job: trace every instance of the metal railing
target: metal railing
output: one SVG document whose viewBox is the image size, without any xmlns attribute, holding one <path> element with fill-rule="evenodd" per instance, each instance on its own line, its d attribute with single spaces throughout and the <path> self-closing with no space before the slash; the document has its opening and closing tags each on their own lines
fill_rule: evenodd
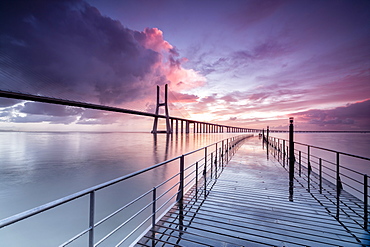
<svg viewBox="0 0 370 247">
<path fill-rule="evenodd" d="M 370 187 L 369 184 L 369 178 L 367 174 L 351 168 L 351 164 L 362 162 L 364 166 L 370 168 L 370 158 L 363 157 L 333 150 L 297 142 L 294 142 L 294 156 L 292 159 L 295 164 L 294 173 L 304 180 L 306 184 L 302 184 L 312 196 L 325 206 L 329 213 L 333 215 L 340 222 L 345 225 L 349 219 L 368 232 L 369 221 L 368 217 L 369 207 L 368 202 L 370 197 L 368 192 Z M 288 170 L 288 165 L 290 160 L 289 153 L 289 140 L 264 136 L 263 139 L 271 148 L 269 152 Z M 321 195 L 325 200 L 320 199 Z M 325 202 L 329 202 L 330 206 Z M 318 195 L 314 194 L 317 191 Z"/>
<path fill-rule="evenodd" d="M 2 220 L 0 220 L 0 230 L 5 227 L 23 222 L 29 217 L 41 214 L 45 212 L 81 198 L 87 197 L 89 202 L 88 207 L 84 209 L 88 214 L 88 227 L 58 246 L 68 246 L 84 236 L 87 238 L 83 246 L 98 246 L 106 242 L 114 235 L 119 235 L 119 241 L 114 244 L 110 241 L 108 246 L 119 246 L 123 245 L 127 246 L 136 242 L 154 227 L 157 221 L 170 209 L 177 203 L 182 203 L 183 196 L 193 185 L 198 193 L 198 188 L 202 187 L 199 191 L 204 191 L 205 197 L 207 189 L 210 185 L 220 174 L 225 164 L 230 160 L 236 149 L 241 143 L 245 139 L 251 135 L 243 135 L 241 136 L 229 138 L 160 163 L 147 168 L 115 179 L 81 191 L 21 213 Z M 96 193 L 113 185 L 127 181 L 139 175 L 169 165 L 178 165 L 178 171 L 164 181 L 155 186 L 151 189 L 139 195 L 134 199 L 98 220 L 96 218 L 97 211 L 96 204 Z M 99 240 L 96 233 L 99 226 L 113 218 L 115 215 L 119 224 L 108 232 L 103 235 L 99 232 Z M 193 163 L 186 162 L 186 159 L 195 154 L 202 156 L 202 158 Z M 123 212 L 125 216 L 116 217 Z M 124 228 L 124 233 L 118 232 Z"/>
</svg>

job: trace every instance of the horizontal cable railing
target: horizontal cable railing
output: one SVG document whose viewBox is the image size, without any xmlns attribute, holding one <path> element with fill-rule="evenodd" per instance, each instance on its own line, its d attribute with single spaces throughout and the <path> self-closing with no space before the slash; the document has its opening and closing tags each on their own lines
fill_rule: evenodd
<svg viewBox="0 0 370 247">
<path fill-rule="evenodd" d="M 198 190 L 206 196 L 206 191 L 220 174 L 224 166 L 230 159 L 241 142 L 250 135 L 241 135 L 243 136 L 233 137 L 184 154 L 144 169 L 109 181 L 81 191 L 32 209 L 7 218 L 0 221 L 0 229 L 25 222 L 27 218 L 37 215 L 41 215 L 54 208 L 58 208 L 81 198 L 88 198 L 88 207 L 83 210 L 88 214 L 87 227 L 76 234 L 58 246 L 71 246 L 79 240 L 81 240 L 78 245 L 84 241 L 84 246 L 99 246 L 105 244 L 111 246 L 126 246 L 137 241 L 143 236 L 152 230 L 161 217 L 177 203 L 182 204 L 182 200 L 185 193 L 193 187 L 198 195 Z M 172 166 L 178 167 L 178 171 L 159 183 L 151 189 L 144 192 L 138 195 L 133 199 L 97 220 L 98 211 L 97 202 L 97 192 L 136 177 L 142 174 L 155 171 L 160 168 Z M 108 230 L 101 226 L 112 220 L 116 221 L 118 225 Z M 195 163 L 192 161 L 198 159 Z"/>
<path fill-rule="evenodd" d="M 337 151 L 329 149 L 297 142 L 294 142 L 294 155 L 293 159 L 295 164 L 294 171 L 300 178 L 303 178 L 306 184 L 301 184 L 322 204 L 327 201 L 331 203 L 324 205 L 331 214 L 339 221 L 345 225 L 349 222 L 347 219 L 351 219 L 351 221 L 368 231 L 369 199 L 369 178 L 367 174 L 351 167 L 360 162 L 365 171 L 369 171 L 370 167 L 370 158 L 360 156 Z M 264 139 L 272 149 L 269 151 L 287 170 L 290 159 L 289 154 L 289 140 L 272 137 L 264 137 Z M 319 199 L 324 197 L 326 200 Z M 319 194 L 315 194 L 316 190 Z"/>
</svg>

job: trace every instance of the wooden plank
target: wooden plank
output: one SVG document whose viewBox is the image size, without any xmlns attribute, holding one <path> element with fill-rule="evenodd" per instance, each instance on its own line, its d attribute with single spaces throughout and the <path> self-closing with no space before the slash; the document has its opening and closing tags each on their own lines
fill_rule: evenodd
<svg viewBox="0 0 370 247">
<path fill-rule="evenodd" d="M 303 178 L 297 178 L 294 190 L 293 202 L 289 200 L 288 181 L 288 174 L 285 168 L 271 157 L 267 160 L 265 151 L 260 147 L 261 143 L 258 138 L 250 138 L 239 150 L 224 170 L 211 189 L 207 191 L 207 196 L 204 201 L 203 190 L 199 187 L 197 196 L 194 189 L 190 190 L 184 198 L 183 218 L 180 222 L 180 215 L 177 206 L 173 208 L 158 222 L 156 230 L 156 237 L 159 246 L 259 246 L 361 246 L 360 241 L 366 242 L 369 234 L 354 223 L 347 229 L 330 214 L 333 206 L 328 203 L 318 203 L 317 197 L 324 197 L 321 195 L 311 194 L 299 183 L 305 183 Z M 141 242 L 150 241 L 151 232 Z M 353 203 L 353 198 L 343 200 L 347 203 Z M 349 223 L 351 221 L 343 216 L 343 220 Z"/>
</svg>

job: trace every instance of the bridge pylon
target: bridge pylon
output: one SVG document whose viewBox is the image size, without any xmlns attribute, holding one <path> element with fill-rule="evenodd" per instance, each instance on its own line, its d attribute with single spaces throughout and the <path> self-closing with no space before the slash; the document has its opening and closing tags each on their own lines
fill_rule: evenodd
<svg viewBox="0 0 370 247">
<path fill-rule="evenodd" d="M 163 103 L 160 103 L 160 88 L 157 84 L 157 92 L 156 109 L 155 114 L 158 115 L 154 117 L 153 129 L 152 129 L 151 133 L 155 134 L 158 133 L 165 133 L 169 134 L 172 133 L 170 122 L 168 106 L 168 95 L 167 97 L 168 91 L 168 86 L 166 83 L 165 88 L 165 99 Z M 158 131 L 158 121 L 159 107 L 160 107 L 163 106 L 165 107 L 166 126 L 166 130 L 164 131 Z"/>
</svg>

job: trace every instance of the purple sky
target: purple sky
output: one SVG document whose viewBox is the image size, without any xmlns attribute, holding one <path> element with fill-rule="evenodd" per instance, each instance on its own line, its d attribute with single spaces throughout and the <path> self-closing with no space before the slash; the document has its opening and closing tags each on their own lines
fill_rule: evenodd
<svg viewBox="0 0 370 247">
<path fill-rule="evenodd" d="M 177 116 L 184 116 L 192 119 L 251 128 L 286 128 L 289 117 L 294 116 L 297 129 L 314 130 L 370 130 L 370 2 L 366 0 L 290 1 L 148 1 L 91 0 L 41 1 L 1 1 L 0 9 L 0 89 L 16 91 L 124 107 L 144 111 L 153 111 L 155 99 L 155 86 L 168 83 L 170 87 L 171 113 Z M 125 117 L 125 123 L 115 114 L 29 102 L 22 102 L 0 98 L 0 129 L 8 129 L 44 127 L 82 129 L 93 128 L 135 130 L 140 122 L 145 130 L 151 123 L 151 119 Z"/>
</svg>

